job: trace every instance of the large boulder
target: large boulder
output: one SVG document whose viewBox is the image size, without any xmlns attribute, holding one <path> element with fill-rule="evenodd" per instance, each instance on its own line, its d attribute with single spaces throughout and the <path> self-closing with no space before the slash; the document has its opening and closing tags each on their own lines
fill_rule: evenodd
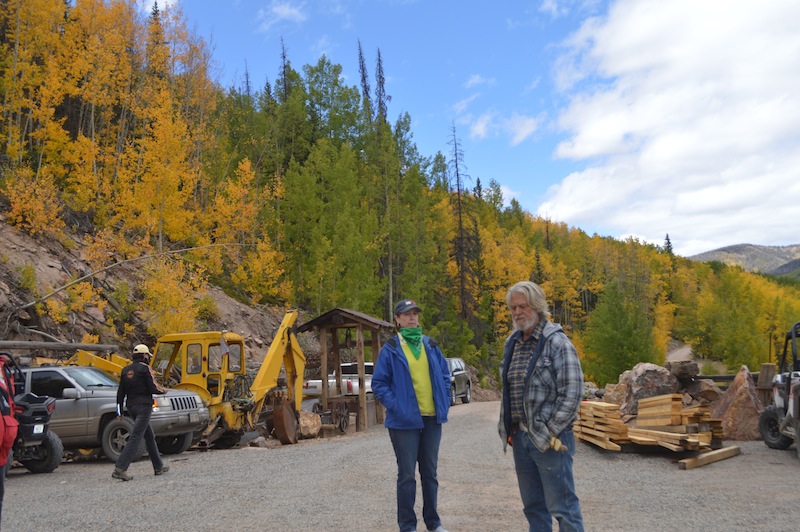
<svg viewBox="0 0 800 532">
<path fill-rule="evenodd" d="M 638 400 L 661 395 L 677 393 L 680 388 L 679 380 L 669 371 L 665 368 L 651 363 L 638 363 L 626 376 L 627 389 L 625 399 L 620 408 L 621 414 L 634 415 L 638 414 Z"/>
<path fill-rule="evenodd" d="M 751 373 L 746 366 L 742 366 L 729 387 L 721 397 L 711 407 L 711 414 L 713 418 L 721 419 L 725 439 L 736 440 L 756 440 L 761 439 L 758 424 L 763 407 L 757 396 L 756 389 Z"/>
<path fill-rule="evenodd" d="M 686 387 L 686 391 L 699 405 L 710 405 L 719 399 L 723 393 L 721 389 L 715 384 L 713 380 L 707 379 L 698 379 L 693 381 Z"/>
<path fill-rule="evenodd" d="M 627 384 L 623 383 L 613 384 L 608 383 L 604 388 L 603 399 L 604 402 L 620 405 L 624 402 L 627 392 Z"/>
<path fill-rule="evenodd" d="M 699 366 L 694 360 L 678 360 L 676 361 L 667 361 L 664 367 L 677 378 L 682 386 L 687 387 L 692 381 L 695 376 L 699 375 Z"/>
<path fill-rule="evenodd" d="M 316 438 L 319 436 L 322 426 L 321 419 L 318 414 L 301 410 L 300 412 L 299 429 L 299 438 L 304 439 L 311 439 Z"/>
</svg>

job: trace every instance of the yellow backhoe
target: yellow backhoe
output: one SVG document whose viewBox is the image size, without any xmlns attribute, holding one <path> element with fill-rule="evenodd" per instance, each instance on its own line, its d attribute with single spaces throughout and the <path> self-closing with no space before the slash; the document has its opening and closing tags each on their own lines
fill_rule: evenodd
<svg viewBox="0 0 800 532">
<path fill-rule="evenodd" d="M 208 407 L 211 419 L 198 444 L 201 448 L 212 446 L 222 448 L 236 445 L 246 431 L 254 431 L 260 422 L 284 444 L 297 443 L 298 419 L 303 393 L 303 378 L 306 360 L 293 329 L 298 315 L 297 311 L 290 311 L 284 317 L 256 375 L 251 378 L 247 373 L 244 341 L 241 335 L 229 332 L 206 332 L 169 334 L 159 338 L 150 363 L 160 384 L 166 387 L 191 390 L 199 394 Z M 282 366 L 286 374 L 281 377 Z"/>
<path fill-rule="evenodd" d="M 241 335 L 230 332 L 196 332 L 169 334 L 158 338 L 150 364 L 160 385 L 170 388 L 190 390 L 200 395 L 208 408 L 211 421 L 197 443 L 200 448 L 224 448 L 234 446 L 247 431 L 256 430 L 260 422 L 284 444 L 297 443 L 299 413 L 303 395 L 303 378 L 306 360 L 297 340 L 293 327 L 298 317 L 297 311 L 290 311 L 284 317 L 256 375 L 252 377 L 247 373 L 244 340 Z M 97 367 L 119 376 L 122 369 L 130 360 L 115 354 L 105 356 L 93 354 L 85 350 L 80 350 L 63 363 Z"/>
</svg>

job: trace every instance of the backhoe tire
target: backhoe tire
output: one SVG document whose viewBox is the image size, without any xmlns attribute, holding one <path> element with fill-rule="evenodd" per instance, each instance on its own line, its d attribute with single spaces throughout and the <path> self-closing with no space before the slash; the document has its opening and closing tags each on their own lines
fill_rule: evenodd
<svg viewBox="0 0 800 532">
<path fill-rule="evenodd" d="M 793 439 L 785 435 L 780 432 L 780 425 L 784 415 L 781 409 L 774 405 L 771 405 L 766 407 L 760 416 L 759 421 L 759 430 L 764 441 L 767 446 L 774 449 L 786 449 L 793 443 Z"/>
<path fill-rule="evenodd" d="M 33 450 L 34 458 L 21 461 L 23 466 L 32 473 L 50 473 L 60 466 L 64 452 L 63 445 L 60 439 L 55 433 L 48 431 L 43 439 L 41 444 Z"/>
<path fill-rule="evenodd" d="M 120 418 L 114 418 L 104 427 L 101 441 L 104 454 L 109 461 L 116 463 L 133 429 L 133 421 L 127 417 Z M 142 440 L 139 452 L 135 455 L 137 459 L 146 453 L 146 449 L 144 440 Z"/>
<path fill-rule="evenodd" d="M 157 442 L 159 450 L 162 454 L 174 455 L 183 453 L 191 447 L 193 440 L 193 432 L 188 432 L 180 435 L 168 436 L 157 438 Z"/>
</svg>

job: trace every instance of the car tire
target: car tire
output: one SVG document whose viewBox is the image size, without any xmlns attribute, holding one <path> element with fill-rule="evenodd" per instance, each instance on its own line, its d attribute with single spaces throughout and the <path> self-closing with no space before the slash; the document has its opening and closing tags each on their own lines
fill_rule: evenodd
<svg viewBox="0 0 800 532">
<path fill-rule="evenodd" d="M 133 421 L 127 417 L 121 418 L 114 418 L 104 427 L 102 435 L 102 447 L 105 455 L 109 461 L 116 463 L 133 429 Z M 136 459 L 147 453 L 146 452 L 144 441 L 141 441 L 140 452 L 136 455 Z"/>
<path fill-rule="evenodd" d="M 462 398 L 462 403 L 466 404 L 471 402 L 471 387 L 469 383 L 467 383 L 465 395 Z"/>
<path fill-rule="evenodd" d="M 455 405 L 457 401 L 456 390 L 454 385 L 451 385 L 450 390 L 450 406 L 455 406 Z"/>
<path fill-rule="evenodd" d="M 182 434 L 162 437 L 156 439 L 159 450 L 162 454 L 174 455 L 183 453 L 191 447 L 193 440 L 193 433 L 191 432 Z"/>
<path fill-rule="evenodd" d="M 793 439 L 784 435 L 780 431 L 780 424 L 783 417 L 782 410 L 775 405 L 771 405 L 766 407 L 760 416 L 759 421 L 759 430 L 764 441 L 767 446 L 774 449 L 786 449 L 793 443 Z"/>
<path fill-rule="evenodd" d="M 41 443 L 34 451 L 36 458 L 22 461 L 21 462 L 26 469 L 32 473 L 50 473 L 60 466 L 64 452 L 63 445 L 60 439 L 55 433 L 48 431 Z"/>
</svg>

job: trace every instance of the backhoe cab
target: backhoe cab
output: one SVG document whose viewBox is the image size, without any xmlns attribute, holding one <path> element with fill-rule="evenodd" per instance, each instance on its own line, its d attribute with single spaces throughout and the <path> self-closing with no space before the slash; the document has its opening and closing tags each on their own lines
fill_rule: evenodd
<svg viewBox="0 0 800 532">
<path fill-rule="evenodd" d="M 796 322 L 785 336 L 784 348 L 779 361 L 777 373 L 773 379 L 773 399 L 772 404 L 766 406 L 759 419 L 759 429 L 763 439 L 768 447 L 778 449 L 785 449 L 796 443 L 798 458 L 800 458 L 800 363 L 798 359 L 798 348 L 797 343 L 800 336 L 800 322 Z"/>
<path fill-rule="evenodd" d="M 254 431 L 258 424 L 263 422 L 268 432 L 274 431 L 276 437 L 284 444 L 297 443 L 298 413 L 301 407 L 305 358 L 293 329 L 298 313 L 291 310 L 284 318 L 255 377 L 248 376 L 244 341 L 241 335 L 229 332 L 204 332 L 169 334 L 158 339 L 151 362 L 157 381 L 165 387 L 190 390 L 199 394 L 208 407 L 211 419 L 198 444 L 201 448 L 208 447 L 226 448 L 238 443 L 245 431 Z M 279 382 L 282 365 L 285 371 L 285 378 Z"/>
</svg>

